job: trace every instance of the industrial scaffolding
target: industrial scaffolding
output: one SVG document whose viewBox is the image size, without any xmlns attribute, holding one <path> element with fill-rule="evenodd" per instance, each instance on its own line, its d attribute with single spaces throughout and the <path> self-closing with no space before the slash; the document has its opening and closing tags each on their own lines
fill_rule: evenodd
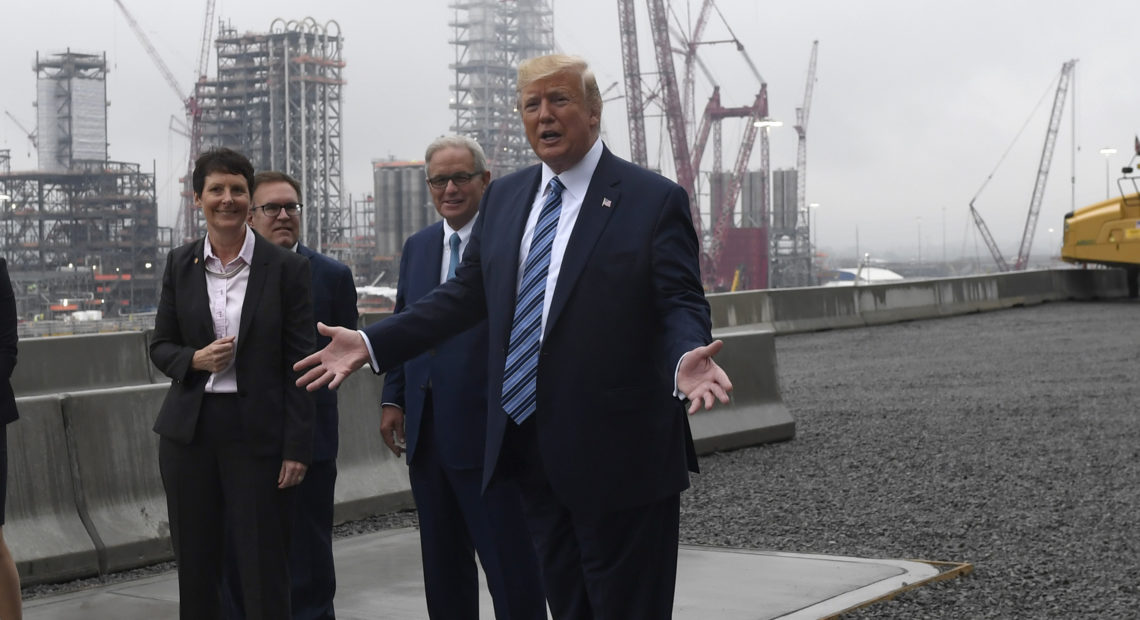
<svg viewBox="0 0 1140 620">
<path fill-rule="evenodd" d="M 102 55 L 68 52 L 36 57 L 35 71 L 37 76 L 37 129 L 31 137 L 37 148 L 38 170 L 12 172 L 7 151 L 0 154 L 0 254 L 6 258 L 21 316 L 53 318 L 60 313 L 95 311 L 115 315 L 151 309 L 157 305 L 157 264 L 160 251 L 169 247 L 169 236 L 162 248 L 158 229 L 154 174 L 141 171 L 138 164 L 107 160 L 106 58 Z"/>
<path fill-rule="evenodd" d="M 454 77 L 450 107 L 456 112 L 452 132 L 473 138 L 483 147 L 490 167 L 498 177 L 536 162 L 526 138 L 517 109 L 516 74 L 518 64 L 526 58 L 553 53 L 553 14 L 548 0 L 460 0 L 449 5 L 455 13 L 450 25 L 453 29 L 452 43 L 455 47 Z"/>
<path fill-rule="evenodd" d="M 342 193 L 342 73 L 345 66 L 339 25 L 334 20 L 321 24 L 310 18 L 288 21 L 278 18 L 271 23 L 269 33 L 239 33 L 230 26 L 223 26 L 216 41 L 217 79 L 198 81 L 194 94 L 201 111 L 199 128 L 203 150 L 221 145 L 247 154 L 257 170 L 279 170 L 296 177 L 302 186 L 302 237 L 306 245 L 349 263 L 352 249 L 346 196 Z M 192 224 L 182 235 L 188 239 L 203 235 L 201 215 L 194 208 L 189 191 L 184 201 L 185 213 L 195 213 Z"/>
<path fill-rule="evenodd" d="M 137 164 L 107 161 L 73 161 L 70 169 L 62 171 L 0 172 L 0 253 L 7 258 L 13 281 L 39 282 L 36 293 L 46 307 L 56 312 L 95 310 L 115 314 L 152 308 L 157 305 L 158 229 L 154 174 L 141 172 Z M 77 274 L 91 273 L 85 284 L 76 284 Z M 62 302 L 66 298 L 84 300 L 79 303 Z M 35 311 L 33 303 L 23 312 Z"/>
</svg>

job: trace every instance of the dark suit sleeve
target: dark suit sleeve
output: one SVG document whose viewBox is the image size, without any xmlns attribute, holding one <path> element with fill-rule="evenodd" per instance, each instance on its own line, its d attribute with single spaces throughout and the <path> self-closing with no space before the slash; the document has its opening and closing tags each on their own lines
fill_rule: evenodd
<svg viewBox="0 0 1140 620">
<path fill-rule="evenodd" d="M 357 329 L 358 325 L 357 294 L 351 270 L 346 266 L 338 271 L 339 275 L 335 288 L 334 299 L 332 306 L 333 324 L 351 329 Z"/>
<path fill-rule="evenodd" d="M 363 329 L 375 353 L 379 367 L 376 372 L 384 372 L 436 346 L 454 336 L 475 326 L 487 317 L 487 312 L 480 253 L 483 217 L 478 217 L 474 229 L 454 278 L 440 285 L 399 313 Z M 480 211 L 486 203 L 490 185 L 482 198 Z"/>
<path fill-rule="evenodd" d="M 316 414 L 312 396 L 303 388 L 296 387 L 295 381 L 301 374 L 293 370 L 293 365 L 314 351 L 316 343 L 313 327 L 314 323 L 309 260 L 296 256 L 300 259 L 285 261 L 280 294 L 282 318 L 282 352 L 283 356 L 281 372 L 285 373 L 285 413 L 282 454 L 283 458 L 308 464 L 311 460 L 313 451 L 313 432 Z"/>
<path fill-rule="evenodd" d="M 699 245 L 691 219 L 688 196 L 681 186 L 674 186 L 667 198 L 655 227 L 653 245 L 653 272 L 656 308 L 663 324 L 665 336 L 661 353 L 665 366 L 662 370 L 670 377 L 674 376 L 677 363 L 682 355 L 696 347 L 708 344 L 711 340 L 711 322 L 709 308 L 700 279 Z"/>
<path fill-rule="evenodd" d="M 175 253 L 171 251 L 168 255 L 163 277 L 163 284 L 156 316 L 154 332 L 150 347 L 151 360 L 159 370 L 176 381 L 185 381 L 191 372 L 191 361 L 196 348 L 183 344 L 178 319 L 178 285 L 175 281 L 174 273 Z"/>
<path fill-rule="evenodd" d="M 17 311 L 14 294 L 9 276 L 5 259 L 0 258 L 0 380 L 6 380 L 10 378 L 14 370 L 17 360 L 17 344 L 18 340 L 17 319 Z"/>
<path fill-rule="evenodd" d="M 382 395 L 381 403 L 390 403 L 405 409 L 405 376 L 403 362 L 390 368 L 385 375 L 385 381 Z M 410 259 L 409 245 L 410 241 L 406 241 L 401 256 L 399 275 L 397 283 L 397 294 L 393 310 L 394 314 L 402 312 L 406 306 L 406 289 L 409 278 L 408 272 Z"/>
</svg>

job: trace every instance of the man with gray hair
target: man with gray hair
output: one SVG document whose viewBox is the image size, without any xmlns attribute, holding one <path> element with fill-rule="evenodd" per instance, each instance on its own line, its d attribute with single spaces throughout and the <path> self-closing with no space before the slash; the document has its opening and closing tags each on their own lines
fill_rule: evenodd
<svg viewBox="0 0 1140 620">
<path fill-rule="evenodd" d="M 428 616 L 434 619 L 478 619 L 479 589 L 475 552 L 482 564 L 497 617 L 526 620 L 547 618 L 536 555 L 528 537 L 518 488 L 512 481 L 495 481 L 483 490 L 484 441 L 487 417 L 487 323 L 482 322 L 421 355 L 387 371 L 382 401 L 381 432 L 384 442 L 397 457 L 406 452 L 413 495 L 418 510 Z M 408 238 L 401 257 L 395 312 L 401 311 L 453 276 L 475 224 L 479 203 L 490 176 L 482 149 L 475 140 L 460 136 L 443 136 L 430 143 L 425 154 L 425 173 L 432 200 L 442 219 Z"/>
</svg>

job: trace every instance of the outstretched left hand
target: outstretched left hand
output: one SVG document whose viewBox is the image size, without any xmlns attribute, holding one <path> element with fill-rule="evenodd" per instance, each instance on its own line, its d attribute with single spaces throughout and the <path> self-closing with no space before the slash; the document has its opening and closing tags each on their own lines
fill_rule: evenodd
<svg viewBox="0 0 1140 620">
<path fill-rule="evenodd" d="M 707 410 L 711 409 L 717 399 L 725 405 L 729 402 L 728 392 L 732 390 L 732 385 L 727 375 L 712 359 L 723 347 L 723 340 L 717 340 L 705 346 L 697 347 L 684 355 L 677 372 L 677 389 L 691 401 L 687 413 L 694 414 L 702 407 Z"/>
</svg>

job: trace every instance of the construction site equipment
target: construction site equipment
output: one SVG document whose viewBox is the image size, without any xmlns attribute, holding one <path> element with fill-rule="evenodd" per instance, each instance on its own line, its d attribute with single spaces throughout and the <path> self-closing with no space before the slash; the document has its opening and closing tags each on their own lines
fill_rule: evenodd
<svg viewBox="0 0 1140 620">
<path fill-rule="evenodd" d="M 215 6 L 215 0 L 206 0 L 205 15 L 199 56 L 194 75 L 195 88 L 190 90 L 183 87 L 154 47 L 143 29 L 121 0 L 114 0 L 141 44 L 166 82 L 183 104 L 186 118 L 185 126 L 189 132 L 190 142 L 187 175 L 180 180 L 183 184 L 180 209 L 174 225 L 174 239 L 179 243 L 200 236 L 201 223 L 200 215 L 194 205 L 191 178 L 194 162 L 202 151 L 201 118 L 202 111 L 196 95 L 199 82 L 205 79 L 205 72 L 209 55 L 209 44 L 212 37 Z"/>
<path fill-rule="evenodd" d="M 663 111 L 677 181 L 689 194 L 693 223 L 702 242 L 701 269 L 707 288 L 727 288 L 738 279 L 741 266 L 734 261 L 746 254 L 751 262 L 743 272 L 751 288 L 767 287 L 767 189 L 753 193 L 761 198 L 758 233 L 733 235 L 730 242 L 727 230 L 733 227 L 734 212 L 758 130 L 756 123 L 768 115 L 766 84 L 725 19 L 720 16 L 731 39 L 705 42 L 703 35 L 712 12 L 720 13 L 712 0 L 703 0 L 693 27 L 688 34 L 677 32 L 678 47 L 685 60 L 685 83 L 679 87 L 673 58 L 674 48 L 670 34 L 669 13 L 663 0 L 649 0 L 646 4 L 656 63 L 656 87 L 646 89 L 638 54 L 635 3 L 630 0 L 618 0 L 619 29 L 621 33 L 632 160 L 640 165 L 648 166 L 644 118 L 648 104 L 652 103 Z M 759 90 L 751 106 L 726 107 L 721 104 L 719 87 L 696 53 L 700 45 L 731 42 L 740 52 L 759 83 Z M 744 119 L 745 127 L 734 165 L 727 173 L 722 168 L 721 120 L 734 117 Z M 713 166 L 710 174 L 710 230 L 705 230 L 700 204 L 700 170 L 710 132 L 713 138 Z M 699 67 L 711 83 L 712 91 L 691 144 L 688 138 L 688 125 L 694 124 L 695 71 Z M 767 137 L 765 132 L 761 133 L 762 169 L 767 173 Z M 749 247 L 759 237 L 763 246 L 759 253 L 751 252 Z M 725 252 L 726 243 L 742 243 L 741 247 Z M 732 264 L 722 264 L 724 256 L 732 256 Z"/>
<path fill-rule="evenodd" d="M 1121 175 L 1117 180 L 1118 195 L 1105 200 L 1068 213 L 1064 216 L 1061 255 L 1062 260 L 1072 263 L 1101 265 L 1126 269 L 1129 295 L 1134 298 L 1140 293 L 1140 174 L 1137 167 L 1140 162 L 1140 137 L 1135 140 L 1135 154 L 1129 165 L 1122 168 Z"/>
<path fill-rule="evenodd" d="M 1053 154 L 1056 139 L 1073 70 L 1077 61 L 1073 59 L 1063 64 L 1054 97 L 1052 109 L 1024 228 L 1016 261 L 1013 266 L 1013 270 L 1024 270 L 1027 266 Z M 1008 271 L 1010 268 L 1001 253 L 982 217 L 974 205 L 982 190 L 993 176 L 992 172 L 969 203 L 971 215 L 995 261 L 1000 271 Z"/>
</svg>

